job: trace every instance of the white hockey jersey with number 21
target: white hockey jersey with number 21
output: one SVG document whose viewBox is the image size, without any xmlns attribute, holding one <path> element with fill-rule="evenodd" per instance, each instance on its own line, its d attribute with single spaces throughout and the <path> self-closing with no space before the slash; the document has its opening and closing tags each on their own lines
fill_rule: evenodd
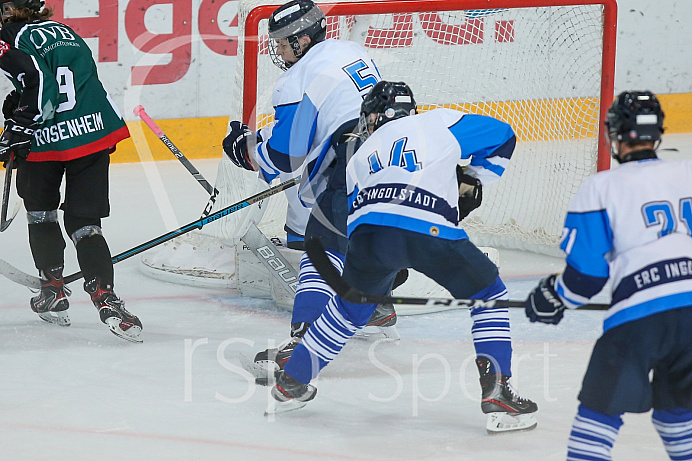
<svg viewBox="0 0 692 461">
<path fill-rule="evenodd" d="M 348 234 L 361 224 L 370 224 L 395 227 L 450 240 L 467 238 L 466 232 L 458 226 L 458 188 L 456 174 L 456 166 L 460 159 L 472 159 L 465 172 L 479 179 L 485 185 L 499 179 L 508 165 L 515 146 L 515 135 L 510 125 L 488 116 L 467 114 L 454 110 L 441 108 L 389 122 L 377 129 L 363 144 L 349 161 L 347 168 L 347 188 L 349 201 Z"/>
<path fill-rule="evenodd" d="M 567 255 L 567 267 L 556 283 L 556 290 L 570 308 L 585 303 L 602 289 L 609 277 L 612 283 L 612 302 L 604 323 L 604 330 L 663 311 L 692 305 L 692 161 L 667 161 L 652 159 L 628 162 L 615 169 L 598 173 L 588 178 L 583 184 L 569 206 L 561 246 Z"/>
</svg>

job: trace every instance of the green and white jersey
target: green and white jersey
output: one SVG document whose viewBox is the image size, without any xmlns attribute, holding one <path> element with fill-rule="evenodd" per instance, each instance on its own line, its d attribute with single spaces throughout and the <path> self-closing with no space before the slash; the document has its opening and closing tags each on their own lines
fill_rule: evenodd
<svg viewBox="0 0 692 461">
<path fill-rule="evenodd" d="M 0 37 L 10 49 L 0 55 L 0 67 L 22 95 L 19 107 L 12 118 L 20 125 L 35 127 L 35 132 L 29 161 L 65 161 L 85 156 L 111 147 L 130 135 L 119 111 L 98 78 L 97 70 L 91 51 L 82 38 L 66 25 L 49 20 L 26 23 L 12 23 L 4 25 L 0 33 Z"/>
</svg>

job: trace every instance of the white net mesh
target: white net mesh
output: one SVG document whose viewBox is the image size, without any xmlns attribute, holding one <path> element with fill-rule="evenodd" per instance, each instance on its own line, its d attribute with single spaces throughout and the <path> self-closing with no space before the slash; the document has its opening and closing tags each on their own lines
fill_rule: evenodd
<svg viewBox="0 0 692 461">
<path fill-rule="evenodd" d="M 603 39 L 603 5 L 579 5 L 555 7 L 507 8 L 484 10 L 382 14 L 359 16 L 355 26 L 353 15 L 331 16 L 327 7 L 329 37 L 349 38 L 365 44 L 385 80 L 406 81 L 412 89 L 421 110 L 444 106 L 493 116 L 511 124 L 517 133 L 518 145 L 509 168 L 502 180 L 485 189 L 483 206 L 464 221 L 464 225 L 477 243 L 549 252 L 558 245 L 567 204 L 585 177 L 595 172 L 597 157 Z M 281 72 L 266 54 L 267 20 L 261 20 L 259 26 L 260 53 L 257 57 L 256 124 L 261 127 L 272 119 L 271 94 L 273 83 Z M 228 192 L 222 207 L 247 196 L 256 182 L 256 174 L 244 172 L 225 161 L 219 167 L 219 182 Z M 285 215 L 285 198 L 276 197 L 259 227 L 269 234 L 281 233 Z M 211 235 L 228 237 L 236 235 L 238 215 L 203 230 Z M 277 3 L 252 0 L 239 2 L 239 23 L 242 34 L 255 35 L 244 29 L 248 12 L 259 5 Z M 247 101 L 246 90 L 253 82 L 243 82 L 243 67 L 239 65 L 234 102 Z M 230 116 L 240 120 L 242 107 L 238 104 Z M 425 0 L 418 7 L 424 9 Z"/>
<path fill-rule="evenodd" d="M 517 135 L 518 143 L 509 167 L 501 180 L 485 188 L 483 205 L 464 220 L 463 225 L 477 244 L 523 249 L 556 254 L 568 202 L 585 178 L 596 171 L 601 98 L 604 31 L 604 6 L 600 4 L 561 6 L 542 6 L 538 0 L 535 7 L 463 10 L 461 1 L 398 2 L 391 0 L 360 1 L 346 0 L 327 4 L 318 0 L 328 18 L 328 37 L 350 39 L 365 45 L 384 79 L 405 82 L 410 86 L 421 111 L 437 107 L 449 107 L 472 113 L 490 115 L 511 124 Z M 260 127 L 272 121 L 271 92 L 280 72 L 267 53 L 267 17 L 281 1 L 243 0 L 238 5 L 240 39 L 235 90 L 230 120 L 242 120 Z M 215 210 L 223 208 L 268 187 L 257 180 L 257 175 L 237 168 L 224 158 L 219 167 L 217 183 L 220 193 Z M 283 235 L 286 207 L 283 193 L 270 198 L 259 227 L 267 236 Z M 237 237 L 251 213 L 242 211 L 205 226 L 202 234 L 229 240 Z M 245 63 L 246 47 L 242 37 L 251 39 L 260 46 L 255 58 Z M 247 18 L 251 11 L 261 5 L 275 5 L 254 11 L 250 17 L 260 16 L 259 30 L 248 30 Z M 243 120 L 243 102 L 256 110 L 253 120 Z M 251 80 L 245 77 L 245 64 L 250 66 Z M 374 14 L 381 7 L 394 13 Z"/>
</svg>

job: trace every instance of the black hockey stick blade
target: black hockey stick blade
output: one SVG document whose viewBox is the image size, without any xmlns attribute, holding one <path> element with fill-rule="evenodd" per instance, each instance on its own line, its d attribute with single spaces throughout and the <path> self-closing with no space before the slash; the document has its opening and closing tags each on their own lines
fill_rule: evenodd
<svg viewBox="0 0 692 461">
<path fill-rule="evenodd" d="M 525 301 L 468 299 L 430 298 L 405 297 L 382 295 L 370 295 L 354 288 L 344 281 L 340 274 L 331 263 L 320 241 L 313 237 L 306 242 L 306 251 L 313 265 L 325 282 L 345 301 L 358 304 L 366 304 L 423 305 L 433 307 L 445 306 L 450 307 L 492 307 L 525 308 Z M 606 310 L 610 306 L 606 304 L 587 304 L 579 308 L 583 310 Z"/>
<path fill-rule="evenodd" d="M 163 243 L 193 230 L 202 228 L 204 225 L 217 220 L 292 187 L 297 185 L 300 181 L 300 177 L 296 177 L 268 189 L 222 209 L 206 217 L 203 217 L 182 227 L 145 242 L 117 255 L 112 257 L 113 264 L 122 261 Z M 28 287 L 41 287 L 40 279 L 20 271 L 4 261 L 0 260 L 0 274 L 15 282 Z M 70 283 L 83 277 L 82 271 L 69 275 L 64 278 L 65 283 Z"/>
</svg>

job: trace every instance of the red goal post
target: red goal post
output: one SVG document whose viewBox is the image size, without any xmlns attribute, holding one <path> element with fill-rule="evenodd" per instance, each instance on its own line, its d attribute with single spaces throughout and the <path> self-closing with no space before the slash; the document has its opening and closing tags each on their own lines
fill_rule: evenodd
<svg viewBox="0 0 692 461">
<path fill-rule="evenodd" d="M 524 8 L 558 6 L 603 5 L 603 38 L 602 81 L 600 95 L 601 101 L 612 101 L 614 94 L 615 49 L 617 25 L 617 7 L 616 0 L 586 0 L 582 1 L 562 0 L 546 0 L 542 1 L 518 0 L 373 0 L 367 1 L 318 3 L 327 16 L 345 16 L 362 14 L 365 10 L 368 14 L 396 14 L 404 12 L 412 13 L 460 10 L 471 10 L 513 8 Z M 245 22 L 245 29 L 243 61 L 243 79 L 242 116 L 242 120 L 250 126 L 256 129 L 256 104 L 246 104 L 257 99 L 257 87 L 246 82 L 258 82 L 256 57 L 260 55 L 260 42 L 258 33 L 260 21 L 266 20 L 281 3 L 256 6 L 249 14 Z M 608 169 L 610 165 L 609 147 L 605 138 L 599 133 L 599 138 L 597 171 Z M 610 105 L 601 103 L 599 129 L 603 128 L 603 122 Z M 247 31 L 255 33 L 247 36 Z"/>
</svg>

